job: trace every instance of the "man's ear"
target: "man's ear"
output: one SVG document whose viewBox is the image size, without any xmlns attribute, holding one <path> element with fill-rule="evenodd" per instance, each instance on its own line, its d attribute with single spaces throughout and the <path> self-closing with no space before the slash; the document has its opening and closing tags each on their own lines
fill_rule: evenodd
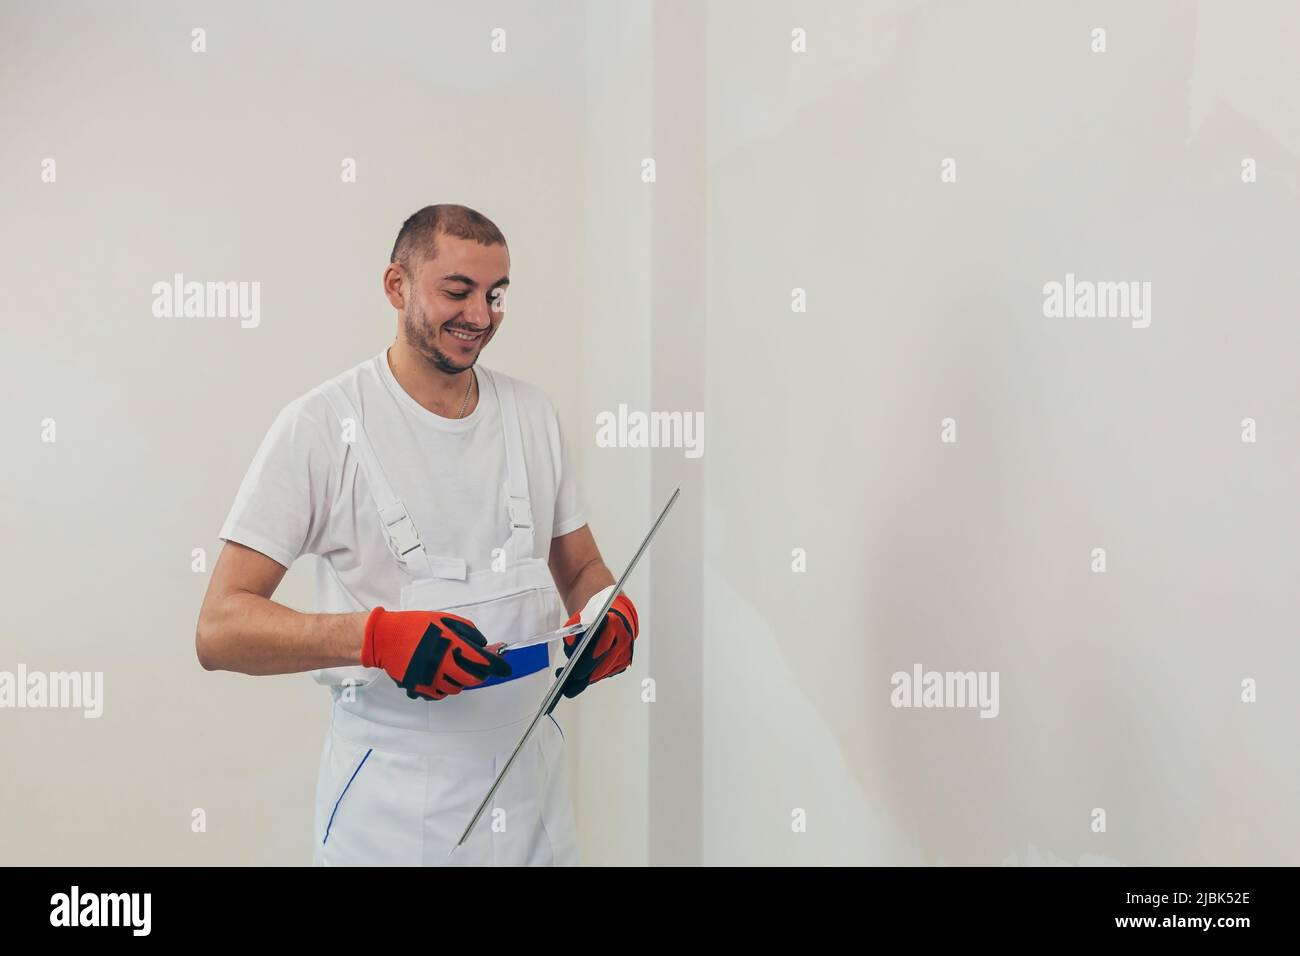
<svg viewBox="0 0 1300 956">
<path fill-rule="evenodd" d="M 393 307 L 400 311 L 406 309 L 406 300 L 409 293 L 411 284 L 409 275 L 400 263 L 390 262 L 383 275 L 382 284 L 385 296 Z"/>
</svg>

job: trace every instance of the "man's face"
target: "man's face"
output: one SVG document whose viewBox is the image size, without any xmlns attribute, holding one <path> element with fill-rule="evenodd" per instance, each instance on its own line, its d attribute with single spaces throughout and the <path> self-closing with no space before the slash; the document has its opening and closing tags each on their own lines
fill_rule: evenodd
<svg viewBox="0 0 1300 956">
<path fill-rule="evenodd" d="M 453 374 L 470 368 L 504 319 L 505 293 L 508 285 L 509 257 L 507 248 L 502 245 L 484 246 L 473 241 L 439 234 L 436 242 L 438 253 L 436 260 L 415 256 L 411 264 L 415 274 L 408 277 L 408 291 L 402 317 L 404 331 L 408 344 L 444 373 Z"/>
</svg>

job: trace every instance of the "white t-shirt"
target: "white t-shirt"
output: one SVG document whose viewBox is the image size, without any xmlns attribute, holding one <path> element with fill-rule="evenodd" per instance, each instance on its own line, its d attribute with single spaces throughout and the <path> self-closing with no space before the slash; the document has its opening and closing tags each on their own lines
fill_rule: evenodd
<svg viewBox="0 0 1300 956">
<path fill-rule="evenodd" d="M 401 587 L 411 579 L 389 549 L 371 491 L 321 385 L 288 404 L 275 419 L 249 467 L 219 537 L 255 549 L 287 567 L 304 554 L 320 555 L 317 573 L 318 612 L 330 613 L 399 607 Z M 392 374 L 385 351 L 336 377 L 355 408 L 390 486 L 406 507 L 430 556 L 464 558 L 469 572 L 491 567 L 493 550 L 509 541 L 504 436 L 497 393 L 477 370 L 478 403 L 464 419 L 446 419 L 426 409 L 405 392 Z M 515 386 L 534 530 L 534 557 L 547 559 L 552 538 L 577 530 L 585 524 L 573 461 L 552 401 L 535 385 L 511 378 Z"/>
</svg>

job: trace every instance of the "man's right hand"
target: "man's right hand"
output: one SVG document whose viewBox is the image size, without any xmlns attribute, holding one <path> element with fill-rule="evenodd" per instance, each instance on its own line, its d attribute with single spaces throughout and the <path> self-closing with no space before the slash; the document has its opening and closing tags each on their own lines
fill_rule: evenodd
<svg viewBox="0 0 1300 956">
<path fill-rule="evenodd" d="M 435 611 L 389 611 L 377 606 L 366 619 L 361 658 L 362 666 L 382 668 L 413 699 L 438 700 L 479 684 L 491 677 L 510 676 L 511 666 L 501 656 L 487 649 L 486 637 L 469 620 L 450 613 Z"/>
</svg>

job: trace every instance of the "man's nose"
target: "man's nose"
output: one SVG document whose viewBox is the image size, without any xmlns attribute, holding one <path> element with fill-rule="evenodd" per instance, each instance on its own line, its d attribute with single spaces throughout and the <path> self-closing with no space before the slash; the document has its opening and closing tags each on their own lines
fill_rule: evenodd
<svg viewBox="0 0 1300 956">
<path fill-rule="evenodd" d="M 485 329 L 491 325 L 494 315 L 488 302 L 480 299 L 474 299 L 467 311 L 467 317 L 475 329 Z"/>
</svg>

